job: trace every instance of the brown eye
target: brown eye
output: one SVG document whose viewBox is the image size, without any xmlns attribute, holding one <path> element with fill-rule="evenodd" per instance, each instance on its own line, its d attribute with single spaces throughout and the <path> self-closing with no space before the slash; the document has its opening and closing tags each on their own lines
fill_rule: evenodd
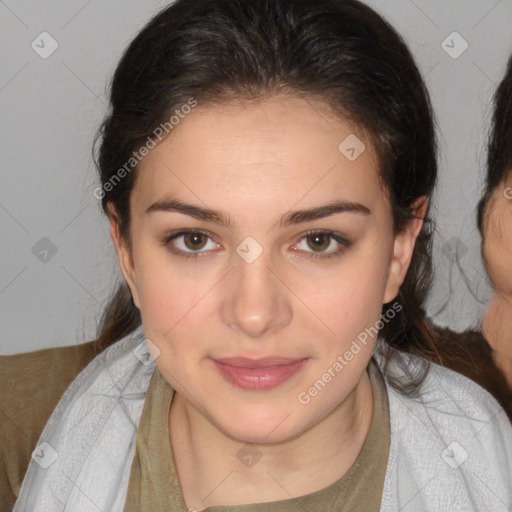
<svg viewBox="0 0 512 512">
<path fill-rule="evenodd" d="M 201 233 L 191 233 L 183 235 L 183 239 L 186 247 L 192 250 L 200 250 L 206 245 L 208 237 Z"/>
<path fill-rule="evenodd" d="M 219 248 L 219 246 L 208 233 L 195 230 L 189 230 L 187 231 L 179 231 L 172 234 L 164 236 L 161 240 L 162 244 L 172 253 L 187 258 L 195 258 L 201 256 L 205 256 L 213 252 L 212 249 Z"/>
<path fill-rule="evenodd" d="M 325 249 L 329 247 L 332 237 L 324 233 L 318 233 L 307 236 L 307 239 L 309 247 L 314 250 L 320 252 L 324 251 Z"/>
<path fill-rule="evenodd" d="M 320 259 L 332 258 L 340 256 L 351 246 L 351 243 L 340 234 L 330 231 L 316 231 L 309 231 L 302 237 L 294 250 L 300 253 L 308 254 L 306 257 Z"/>
</svg>

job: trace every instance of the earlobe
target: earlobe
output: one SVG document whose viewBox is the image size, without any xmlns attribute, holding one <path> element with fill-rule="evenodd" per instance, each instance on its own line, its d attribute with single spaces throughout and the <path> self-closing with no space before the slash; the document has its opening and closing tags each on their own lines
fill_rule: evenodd
<svg viewBox="0 0 512 512">
<path fill-rule="evenodd" d="M 393 247 L 393 254 L 390 262 L 389 271 L 383 302 L 388 303 L 392 301 L 398 294 L 400 287 L 404 281 L 411 262 L 417 237 L 421 231 L 428 206 L 428 200 L 424 195 L 414 201 L 410 206 L 415 218 L 411 219 L 404 230 L 396 235 Z"/>
<path fill-rule="evenodd" d="M 120 268 L 124 278 L 130 289 L 134 303 L 140 309 L 136 285 L 136 278 L 132 253 L 120 233 L 118 218 L 115 208 L 112 203 L 107 204 L 110 227 L 110 235 L 116 251 Z"/>
</svg>

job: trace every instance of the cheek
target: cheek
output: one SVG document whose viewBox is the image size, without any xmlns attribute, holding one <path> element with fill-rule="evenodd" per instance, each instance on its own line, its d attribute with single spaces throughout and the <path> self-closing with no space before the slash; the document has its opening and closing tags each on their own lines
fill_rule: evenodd
<svg viewBox="0 0 512 512">
<path fill-rule="evenodd" d="M 165 334 L 188 316 L 187 312 L 191 311 L 200 303 L 208 288 L 208 282 L 201 275 L 188 272 L 188 266 L 176 263 L 171 255 L 164 249 L 147 244 L 146 247 L 139 245 L 139 250 L 134 252 L 135 268 L 137 279 L 137 289 L 139 297 L 142 320 L 147 330 Z"/>
<path fill-rule="evenodd" d="M 495 289 L 508 295 L 512 295 L 512 268 L 510 254 L 512 254 L 512 218 L 507 225 L 502 225 L 499 234 L 496 228 L 489 230 L 485 237 L 484 248 L 484 255 L 486 262 L 486 268 L 493 287 Z"/>
<path fill-rule="evenodd" d="M 486 269 L 494 289 L 508 295 L 512 295 L 512 268 L 510 257 L 512 253 L 512 197 L 508 200 L 504 188 L 499 188 L 493 195 L 486 208 L 483 228 L 484 232 L 483 253 Z M 512 180 L 512 173 L 509 177 L 509 181 Z"/>
<path fill-rule="evenodd" d="M 322 279 L 315 283 L 307 282 L 307 289 L 303 289 L 308 302 L 329 327 L 343 343 L 349 342 L 358 335 L 366 328 L 372 326 L 379 318 L 382 310 L 388 266 L 387 259 L 380 257 L 385 253 L 383 249 L 376 258 L 374 253 L 366 258 L 363 253 L 355 255 L 341 264 L 336 272 L 331 272 Z"/>
</svg>

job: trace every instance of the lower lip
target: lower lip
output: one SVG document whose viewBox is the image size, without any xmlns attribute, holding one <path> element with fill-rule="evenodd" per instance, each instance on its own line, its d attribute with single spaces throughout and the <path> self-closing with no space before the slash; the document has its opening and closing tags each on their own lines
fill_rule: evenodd
<svg viewBox="0 0 512 512">
<path fill-rule="evenodd" d="M 266 390 L 274 388 L 280 385 L 302 369 L 309 359 L 304 359 L 293 363 L 285 365 L 274 366 L 266 368 L 248 368 L 230 365 L 214 360 L 213 361 L 225 379 L 231 383 L 241 388 L 251 390 Z"/>
</svg>

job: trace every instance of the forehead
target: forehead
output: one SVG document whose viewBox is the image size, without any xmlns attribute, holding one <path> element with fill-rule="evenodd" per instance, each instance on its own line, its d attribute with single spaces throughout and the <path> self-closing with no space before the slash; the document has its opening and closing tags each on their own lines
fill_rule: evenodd
<svg viewBox="0 0 512 512">
<path fill-rule="evenodd" d="M 262 203 L 275 206 L 277 201 L 306 199 L 314 202 L 316 197 L 336 199 L 337 191 L 363 196 L 382 194 L 378 173 L 378 160 L 374 148 L 365 132 L 358 126 L 333 114 L 326 104 L 311 98 L 307 99 L 288 95 L 279 95 L 255 102 L 236 101 L 215 105 L 198 105 L 175 126 L 170 135 L 148 154 L 139 165 L 137 182 L 134 192 L 139 202 L 146 203 L 178 191 L 196 199 L 217 198 L 222 202 L 261 195 Z"/>
</svg>

